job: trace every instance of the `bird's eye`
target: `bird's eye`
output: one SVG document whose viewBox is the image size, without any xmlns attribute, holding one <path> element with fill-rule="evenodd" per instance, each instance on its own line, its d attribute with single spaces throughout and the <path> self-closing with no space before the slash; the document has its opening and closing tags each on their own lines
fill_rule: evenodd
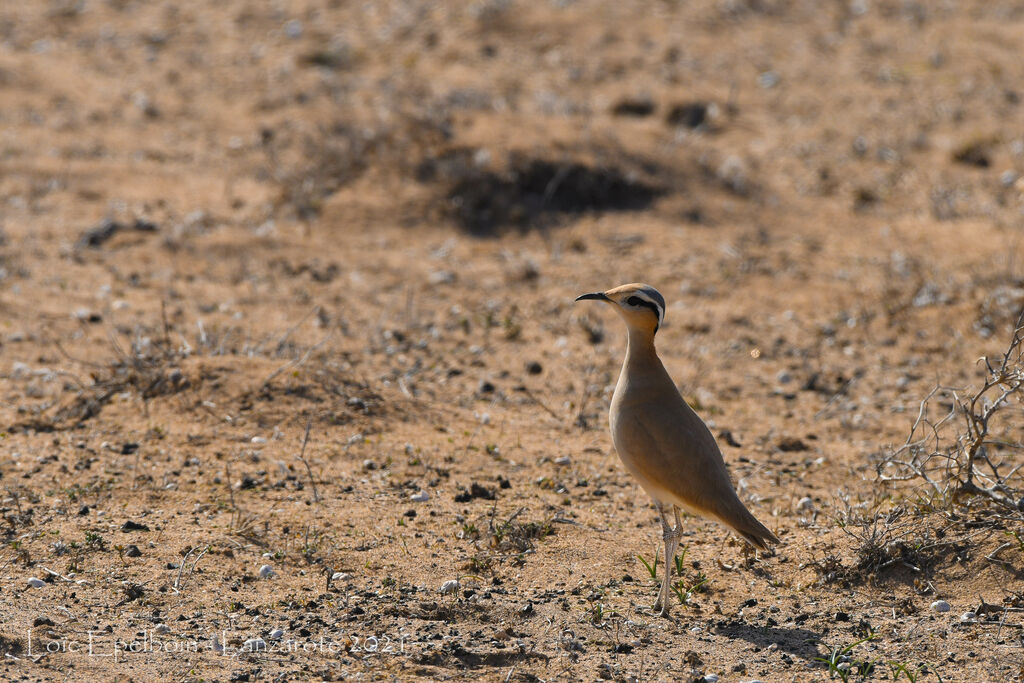
<svg viewBox="0 0 1024 683">
<path fill-rule="evenodd" d="M 643 305 L 642 300 L 635 296 L 632 296 L 626 299 L 626 303 L 631 306 L 636 306 L 638 307 Z"/>
</svg>

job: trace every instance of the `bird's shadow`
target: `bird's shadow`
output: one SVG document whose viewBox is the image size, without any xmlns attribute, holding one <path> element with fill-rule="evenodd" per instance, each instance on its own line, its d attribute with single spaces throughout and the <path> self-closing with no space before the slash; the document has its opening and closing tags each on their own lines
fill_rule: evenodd
<svg viewBox="0 0 1024 683">
<path fill-rule="evenodd" d="M 759 626 L 733 620 L 731 621 L 721 621 L 716 624 L 716 634 L 732 638 L 741 638 L 761 648 L 776 644 L 781 651 L 808 661 L 813 661 L 818 657 L 822 656 L 817 644 L 821 641 L 821 635 L 805 628 L 795 627 L 785 627 Z"/>
</svg>

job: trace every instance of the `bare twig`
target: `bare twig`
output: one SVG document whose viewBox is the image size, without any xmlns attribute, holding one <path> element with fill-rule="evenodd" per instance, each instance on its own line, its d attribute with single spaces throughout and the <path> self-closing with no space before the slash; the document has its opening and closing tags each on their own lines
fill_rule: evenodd
<svg viewBox="0 0 1024 683">
<path fill-rule="evenodd" d="M 266 386 L 280 374 L 294 367 L 298 367 L 305 363 L 312 354 L 323 346 L 329 339 L 331 335 L 330 329 L 322 340 L 308 349 L 303 355 L 284 364 L 269 375 L 261 382 L 261 386 Z"/>
<path fill-rule="evenodd" d="M 530 399 L 552 417 L 560 421 L 562 418 L 531 392 L 528 388 L 524 386 L 523 390 L 527 397 Z"/>
<path fill-rule="evenodd" d="M 922 481 L 930 492 L 929 504 L 947 509 L 962 506 L 972 499 L 983 498 L 1018 520 L 1024 519 L 1024 481 L 1020 475 L 1023 466 L 1010 460 L 1005 452 L 1019 450 L 1017 440 L 1008 440 L 1001 432 L 1019 431 L 1019 427 L 1005 425 L 1006 419 L 1019 413 L 1014 409 L 1024 400 L 1024 310 L 1015 325 L 1011 340 L 1001 356 L 981 358 L 987 376 L 978 390 L 964 392 L 938 385 L 921 401 L 916 418 L 904 443 L 882 459 L 877 469 L 882 481 Z M 949 405 L 942 417 L 934 421 L 929 416 L 934 403 Z"/>
<path fill-rule="evenodd" d="M 313 492 L 314 498 L 314 503 L 320 503 L 320 498 L 313 474 L 309 463 L 304 456 L 307 444 L 309 439 L 312 422 L 308 420 L 300 453 L 298 457 L 299 461 L 304 465 L 308 475 Z"/>
</svg>

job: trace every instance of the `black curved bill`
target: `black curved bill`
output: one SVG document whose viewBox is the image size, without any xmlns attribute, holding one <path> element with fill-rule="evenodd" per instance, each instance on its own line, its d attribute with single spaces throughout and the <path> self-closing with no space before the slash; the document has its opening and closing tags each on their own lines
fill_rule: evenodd
<svg viewBox="0 0 1024 683">
<path fill-rule="evenodd" d="M 603 292 L 596 292 L 592 293 L 589 293 L 578 296 L 575 301 L 587 300 L 591 300 L 610 301 L 610 298 L 606 296 Z"/>
</svg>

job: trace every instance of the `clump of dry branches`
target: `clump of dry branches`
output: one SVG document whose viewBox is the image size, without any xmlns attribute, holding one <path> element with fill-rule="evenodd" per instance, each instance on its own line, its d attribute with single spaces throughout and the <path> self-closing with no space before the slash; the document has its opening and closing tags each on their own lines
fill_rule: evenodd
<svg viewBox="0 0 1024 683">
<path fill-rule="evenodd" d="M 848 586 L 873 580 L 888 570 L 909 570 L 915 578 L 915 587 L 926 586 L 926 577 L 939 561 L 953 557 L 965 561 L 969 555 L 968 550 L 976 539 L 992 534 L 992 528 L 965 529 L 955 515 L 949 515 L 926 507 L 918 507 L 911 504 L 893 504 L 890 497 L 875 497 L 859 502 L 852 502 L 849 495 L 844 492 L 838 497 L 836 523 L 853 541 L 854 561 L 846 566 L 838 556 L 830 556 L 813 564 L 826 582 L 840 581 Z"/>
<path fill-rule="evenodd" d="M 985 364 L 986 377 L 979 389 L 965 392 L 944 386 L 935 387 L 921 402 L 917 417 L 905 442 L 886 456 L 878 465 L 879 476 L 884 482 L 913 481 L 923 483 L 929 505 L 936 509 L 952 510 L 980 499 L 992 504 L 1004 514 L 1024 520 L 1024 463 L 1021 459 L 1024 419 L 1024 311 L 1017 320 L 1011 341 L 1003 354 L 995 359 L 984 357 L 978 361 Z"/>
</svg>

